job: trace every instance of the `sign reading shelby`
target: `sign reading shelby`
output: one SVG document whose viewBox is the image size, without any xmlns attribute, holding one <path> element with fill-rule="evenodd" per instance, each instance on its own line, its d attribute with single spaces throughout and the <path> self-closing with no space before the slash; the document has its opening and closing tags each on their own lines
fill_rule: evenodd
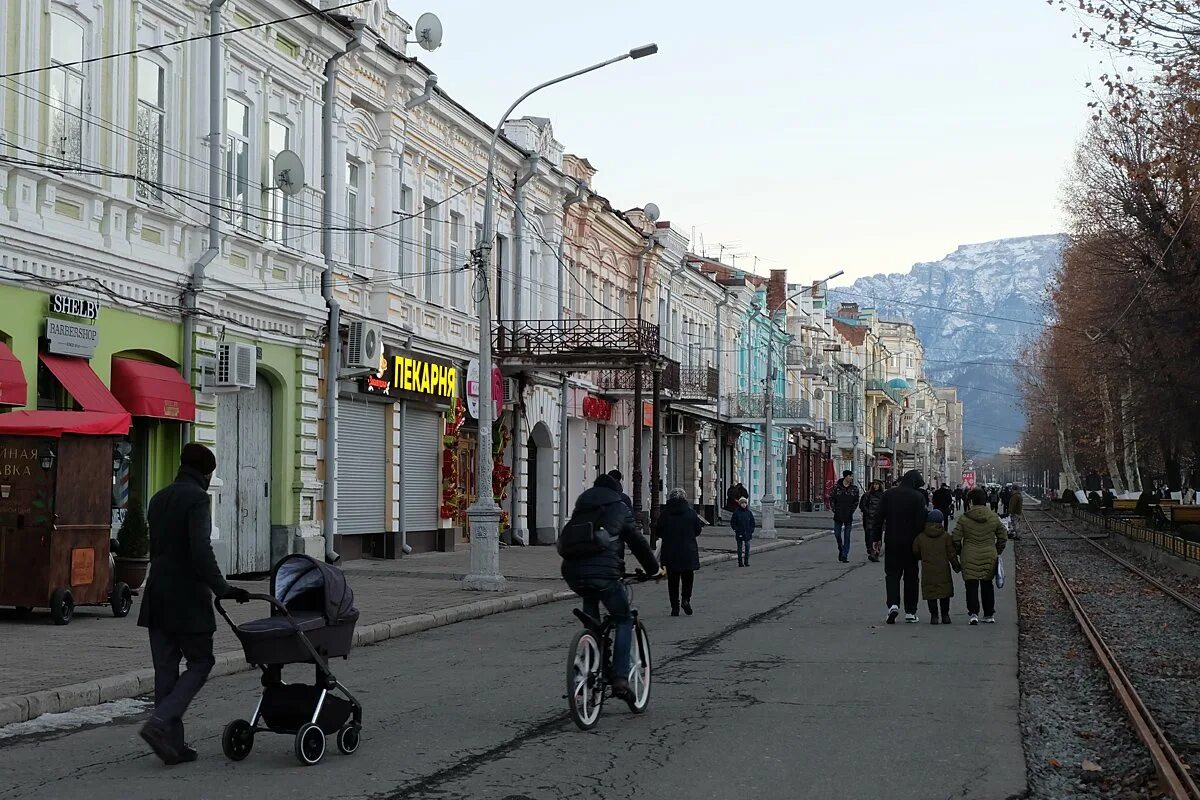
<svg viewBox="0 0 1200 800">
<path fill-rule="evenodd" d="M 385 394 L 397 398 L 416 399 L 439 404 L 450 404 L 457 398 L 459 371 L 455 363 L 424 355 L 385 348 L 378 371 L 360 380 L 360 390 L 374 394 Z"/>
<path fill-rule="evenodd" d="M 97 320 L 100 306 L 98 302 L 90 299 L 74 297 L 63 294 L 53 294 L 50 298 L 50 314 L 75 317 L 93 321 Z"/>
</svg>

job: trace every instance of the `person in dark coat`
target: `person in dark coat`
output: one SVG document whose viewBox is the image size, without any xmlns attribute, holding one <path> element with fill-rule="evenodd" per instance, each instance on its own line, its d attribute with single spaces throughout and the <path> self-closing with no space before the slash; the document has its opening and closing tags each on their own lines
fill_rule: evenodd
<svg viewBox="0 0 1200 800">
<path fill-rule="evenodd" d="M 741 482 L 737 480 L 727 491 L 727 498 L 725 506 L 725 510 L 732 513 L 738 509 L 739 505 L 739 500 L 743 498 L 749 499 L 749 493 Z"/>
<path fill-rule="evenodd" d="M 1006 484 L 1001 490 L 999 495 L 1000 503 L 1000 515 L 1005 517 L 1008 513 L 1008 506 L 1012 493 L 1012 488 L 1011 484 Z"/>
<path fill-rule="evenodd" d="M 1089 493 L 1094 491 L 1097 492 L 1101 491 L 1103 487 L 1101 478 L 1094 468 L 1085 476 L 1084 487 L 1085 491 Z"/>
<path fill-rule="evenodd" d="M 932 500 L 932 504 L 935 510 L 941 512 L 943 528 L 948 530 L 949 520 L 953 513 L 954 496 L 946 483 L 942 483 L 940 488 L 933 493 Z"/>
<path fill-rule="evenodd" d="M 700 567 L 697 538 L 701 531 L 703 523 L 688 501 L 686 494 L 681 488 L 672 489 L 661 511 L 656 528 L 657 539 L 661 541 L 660 564 L 667 572 L 669 597 L 672 616 L 678 616 L 681 607 L 688 616 L 693 613 L 691 602 L 695 573 Z M 682 585 L 682 598 L 679 593 Z"/>
<path fill-rule="evenodd" d="M 954 509 L 961 509 L 963 504 L 963 491 L 961 486 L 957 485 L 956 486 L 953 492 Z"/>
<path fill-rule="evenodd" d="M 731 520 L 731 526 L 735 534 L 735 540 L 737 548 L 739 567 L 748 566 L 750 551 L 750 544 L 756 524 L 753 514 L 749 509 L 749 502 L 747 498 L 741 498 L 738 505 L 738 509 L 734 511 Z"/>
<path fill-rule="evenodd" d="M 561 573 L 569 588 L 582 598 L 584 612 L 599 620 L 601 603 L 607 609 L 615 627 L 610 683 L 616 696 L 623 698 L 629 694 L 628 677 L 633 636 L 633 619 L 628 589 L 622 581 L 625 570 L 625 545 L 629 547 L 647 575 L 658 575 L 659 566 L 650 545 L 637 529 L 632 512 L 623 500 L 621 484 L 605 473 L 598 477 L 592 487 L 581 494 L 563 533 L 564 538 L 569 528 L 584 525 L 605 530 L 609 536 L 607 545 L 600 553 L 580 558 L 563 558 Z"/>
<path fill-rule="evenodd" d="M 619 484 L 623 483 L 623 474 L 617 469 L 612 469 L 607 474 Z M 621 490 L 621 499 L 632 512 L 633 508 L 632 500 L 628 494 Z"/>
<path fill-rule="evenodd" d="M 882 538 L 885 544 L 884 561 L 888 610 L 887 623 L 894 624 L 898 615 L 901 598 L 901 582 L 903 579 L 903 600 L 907 623 L 919 622 L 917 614 L 919 599 L 919 562 L 912 550 L 913 541 L 924 530 L 927 514 L 925 496 L 921 489 L 925 481 L 918 470 L 909 470 L 901 479 L 898 485 L 885 492 L 880 507 L 876 538 Z"/>
<path fill-rule="evenodd" d="M 881 543 L 879 539 L 875 538 L 877 526 L 877 519 L 884 492 L 883 482 L 875 480 L 869 484 L 868 491 L 864 493 L 859 503 L 859 507 L 862 514 L 866 549 L 868 559 L 873 562 L 878 562 Z"/>
<path fill-rule="evenodd" d="M 1000 498 L 1000 494 L 996 487 L 992 487 L 989 491 L 988 496 L 988 502 L 993 512 L 998 514 L 998 510 Z"/>
<path fill-rule="evenodd" d="M 833 512 L 834 532 L 838 547 L 838 558 L 840 562 L 848 562 L 851 532 L 853 527 L 854 513 L 858 506 L 860 494 L 858 488 L 854 483 L 853 473 L 849 470 L 845 470 L 841 481 L 835 484 L 828 499 L 829 505 Z"/>
<path fill-rule="evenodd" d="M 151 498 L 147 515 L 150 539 L 150 569 L 137 624 L 147 628 L 155 674 L 155 709 L 139 733 L 166 765 L 196 760 L 197 752 L 185 743 L 183 715 L 204 684 L 215 662 L 213 651 L 214 620 L 213 596 L 245 603 L 250 599 L 247 590 L 230 586 L 222 575 L 211 546 L 210 498 L 207 490 L 217 463 L 212 451 L 196 442 L 183 446 L 176 480 Z M 179 675 L 180 658 L 186 659 L 186 671 Z"/>
</svg>

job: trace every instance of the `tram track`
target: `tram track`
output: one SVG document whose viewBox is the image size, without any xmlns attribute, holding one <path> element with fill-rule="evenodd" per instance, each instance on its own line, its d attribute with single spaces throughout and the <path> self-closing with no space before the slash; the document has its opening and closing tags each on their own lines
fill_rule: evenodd
<svg viewBox="0 0 1200 800">
<path fill-rule="evenodd" d="M 1120 588 L 1121 580 L 1113 576 L 1081 577 L 1082 569 L 1068 576 L 1029 518 L 1036 512 L 1073 535 L 1072 539 L 1048 541 L 1085 542 L 1108 557 L 1109 562 L 1124 568 L 1120 575 L 1133 575 L 1176 602 L 1172 607 L 1189 620 L 1192 631 L 1200 631 L 1200 605 L 1115 553 L 1075 531 L 1047 511 L 1037 510 L 1021 519 L 1036 544 L 1054 580 L 1101 666 L 1121 707 L 1152 760 L 1163 794 L 1173 800 L 1200 800 L 1200 790 L 1190 772 L 1192 767 L 1200 768 L 1200 729 L 1196 729 L 1195 714 L 1187 714 L 1185 698 L 1196 695 L 1192 678 L 1162 677 L 1146 668 L 1156 669 L 1166 657 L 1180 664 L 1195 663 L 1200 656 L 1196 636 L 1187 636 L 1185 630 L 1163 638 L 1178 645 L 1173 654 L 1158 647 L 1147 648 L 1137 637 L 1149 635 L 1156 620 L 1144 619 L 1141 625 L 1109 624 L 1107 639 L 1079 595 L 1097 596 L 1096 586 Z M 1075 567 L 1105 563 L 1079 557 L 1087 552 L 1065 548 L 1057 552 L 1063 562 L 1075 561 Z M 1113 619 L 1112 608 L 1103 608 L 1103 602 L 1093 602 L 1091 610 L 1106 619 Z M 1140 677 L 1151 676 L 1156 679 L 1140 693 L 1131 673 Z M 1162 710 L 1173 710 L 1182 704 L 1184 713 L 1166 720 Z M 1161 607 L 1161 603 L 1130 602 L 1128 606 Z M 1129 586 L 1130 595 L 1146 593 Z M 1192 719 L 1190 730 L 1180 719 Z"/>
</svg>

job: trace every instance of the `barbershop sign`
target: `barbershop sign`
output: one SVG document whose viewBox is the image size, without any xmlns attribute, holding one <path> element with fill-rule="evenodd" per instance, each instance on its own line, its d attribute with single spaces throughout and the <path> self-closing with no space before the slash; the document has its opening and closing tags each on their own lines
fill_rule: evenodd
<svg viewBox="0 0 1200 800">
<path fill-rule="evenodd" d="M 452 404 L 459 395 L 458 383 L 460 370 L 455 363 L 441 359 L 391 348 L 385 348 L 379 369 L 359 381 L 359 389 L 366 393 L 390 396 L 397 399 L 417 400 L 442 405 Z"/>
</svg>

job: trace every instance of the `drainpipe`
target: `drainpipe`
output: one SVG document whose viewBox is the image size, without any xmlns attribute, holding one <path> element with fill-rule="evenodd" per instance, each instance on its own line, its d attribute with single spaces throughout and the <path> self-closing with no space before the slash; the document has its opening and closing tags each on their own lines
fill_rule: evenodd
<svg viewBox="0 0 1200 800">
<path fill-rule="evenodd" d="M 643 493 L 642 479 L 643 475 L 642 464 L 643 460 L 642 441 L 644 426 L 642 380 L 644 370 L 640 364 L 635 369 L 634 404 L 634 424 L 632 453 L 633 467 L 631 478 L 632 486 L 631 492 L 635 518 L 639 526 L 643 526 L 642 501 Z M 644 247 L 637 255 L 637 307 L 636 311 L 637 335 L 640 340 L 643 317 L 645 272 L 644 257 L 653 248 L 654 240 L 652 236 L 647 236 Z M 659 333 L 661 339 L 661 320 Z"/>
<path fill-rule="evenodd" d="M 722 397 L 721 392 L 722 384 L 721 379 L 724 363 L 724 351 L 722 345 L 722 308 L 728 304 L 730 297 L 727 290 L 722 288 L 723 297 L 715 306 L 715 334 L 714 347 L 717 372 L 716 400 L 717 422 L 715 427 L 717 440 L 716 445 L 716 474 L 714 482 L 714 492 L 715 516 L 717 520 L 721 520 L 721 502 L 725 495 L 725 487 L 721 476 L 725 466 L 723 455 L 724 426 L 721 421 Z"/>
<path fill-rule="evenodd" d="M 412 548 L 407 542 L 407 525 L 406 504 L 402 497 L 399 504 L 399 516 L 398 523 L 401 539 L 401 550 L 404 555 L 411 554 Z M 405 434 L 407 418 L 407 402 L 402 399 L 399 404 L 400 423 L 399 440 L 399 450 L 402 455 L 405 451 L 406 441 Z M 400 473 L 400 479 L 399 486 L 403 489 L 406 477 L 404 467 L 403 456 L 396 460 Z"/>
<path fill-rule="evenodd" d="M 206 267 L 220 254 L 220 200 L 222 95 L 222 37 L 217 35 L 221 29 L 221 9 L 228 0 L 212 0 L 209 7 L 210 26 L 209 53 L 209 235 L 208 247 L 192 267 L 192 276 L 184 295 L 184 306 L 181 362 L 183 375 L 190 387 L 193 382 L 194 358 L 195 311 L 198 306 L 198 295 L 203 289 Z M 191 423 L 185 423 L 182 432 L 182 442 L 191 442 Z"/>
<path fill-rule="evenodd" d="M 323 447 L 325 470 L 323 493 L 324 512 L 323 531 L 325 542 L 325 558 L 328 563 L 336 563 L 341 558 L 334 548 L 336 532 L 336 458 L 338 379 L 340 368 L 340 305 L 334 295 L 333 287 L 332 206 L 334 194 L 334 149 L 333 130 L 338 62 L 360 46 L 366 25 L 365 21 L 355 20 L 352 24 L 355 36 L 341 52 L 335 54 L 327 60 L 324 71 L 322 122 L 322 188 L 324 196 L 322 207 L 322 249 L 324 264 L 321 280 L 321 292 L 328 310 L 328 329 L 326 361 L 325 436 Z"/>
<path fill-rule="evenodd" d="M 565 372 L 560 378 L 560 397 L 559 468 L 558 529 L 564 526 L 568 517 L 568 491 L 567 478 L 570 459 L 566 456 L 569 452 L 568 399 L 568 380 Z M 562 206 L 563 220 L 558 246 L 556 291 L 557 317 L 560 327 L 565 326 L 564 300 L 564 272 L 566 268 L 563 260 L 565 247 L 565 228 L 568 208 L 586 199 L 588 192 L 587 181 L 578 181 L 573 193 L 565 199 Z"/>
<path fill-rule="evenodd" d="M 524 186 L 536 173 L 539 156 L 530 154 L 525 160 L 515 182 L 514 200 L 516 211 L 514 218 L 513 243 L 514 259 L 514 297 L 513 314 L 514 322 L 522 320 L 523 266 L 525 257 L 523 241 L 523 229 L 528 221 L 526 215 Z M 509 536 L 518 544 L 529 544 L 536 532 L 528 530 L 529 511 L 528 502 L 525 515 L 524 542 L 519 534 L 517 511 L 522 493 L 521 469 L 515 458 L 522 445 L 521 427 L 523 394 L 525 386 L 523 376 L 518 375 L 518 410 L 513 413 L 513 450 L 514 454 L 511 523 Z"/>
</svg>

